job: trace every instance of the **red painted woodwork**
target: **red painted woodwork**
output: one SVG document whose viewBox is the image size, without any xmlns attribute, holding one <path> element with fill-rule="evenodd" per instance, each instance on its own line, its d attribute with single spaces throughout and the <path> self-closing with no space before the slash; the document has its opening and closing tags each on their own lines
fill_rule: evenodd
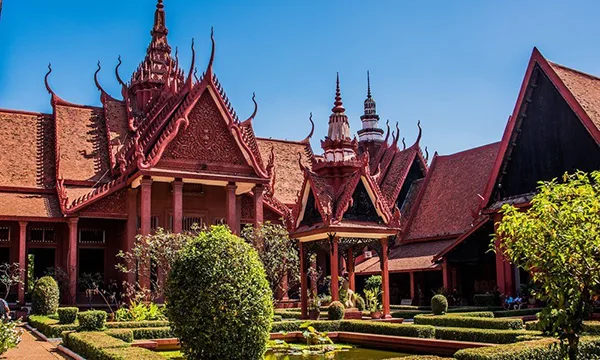
<svg viewBox="0 0 600 360">
<path fill-rule="evenodd" d="M 443 283 L 443 287 L 448 290 L 451 291 L 452 284 L 451 283 L 450 273 L 448 263 L 446 258 L 445 257 L 442 263 L 442 271 Z"/>
<path fill-rule="evenodd" d="M 78 246 L 77 248 L 78 240 L 78 218 L 70 218 L 68 221 L 68 231 L 69 235 L 68 240 L 68 256 L 67 254 L 68 264 L 67 269 L 69 285 L 68 304 L 76 304 L 77 280 L 77 268 Z"/>
<path fill-rule="evenodd" d="M 332 301 L 339 301 L 339 259 L 338 248 L 339 238 L 337 237 L 333 237 L 331 245 L 330 259 L 331 279 L 331 293 Z"/>
<path fill-rule="evenodd" d="M 389 282 L 388 259 L 388 239 L 386 238 L 381 240 L 381 256 L 382 284 L 382 292 L 383 318 L 391 318 L 390 309 L 390 293 Z"/>
<path fill-rule="evenodd" d="M 253 188 L 254 196 L 254 212 L 255 210 L 254 219 L 254 226 L 258 228 L 263 221 L 264 216 L 263 215 L 263 197 L 264 189 L 262 185 L 258 185 Z"/>
<path fill-rule="evenodd" d="M 173 227 L 172 231 L 175 233 L 182 233 L 183 209 L 183 181 L 178 178 L 172 183 L 173 201 Z"/>
<path fill-rule="evenodd" d="M 19 265 L 22 270 L 20 274 L 20 279 L 22 283 L 18 285 L 18 303 L 25 306 L 25 289 L 26 273 L 25 269 L 27 269 L 26 236 L 27 238 L 27 222 L 23 221 L 19 221 L 19 238 L 18 253 Z"/>
<path fill-rule="evenodd" d="M 496 252 L 495 256 L 496 262 L 496 280 L 499 292 L 508 296 L 512 296 L 516 295 L 516 291 L 514 283 L 514 273 L 512 264 L 507 260 L 501 249 L 500 239 L 496 239 L 495 245 L 496 247 Z M 494 214 L 494 232 L 497 233 L 498 224 L 501 220 L 501 214 Z"/>
<path fill-rule="evenodd" d="M 348 276 L 349 288 L 354 291 L 356 290 L 355 283 L 355 264 L 354 253 L 352 248 L 348 249 L 348 261 L 347 266 Z"/>
<path fill-rule="evenodd" d="M 299 243 L 300 265 L 300 272 L 301 284 L 300 288 L 301 308 L 301 313 L 302 319 L 308 319 L 308 292 L 307 294 L 308 286 L 308 281 L 307 277 L 305 256 L 304 247 L 302 242 Z"/>
<path fill-rule="evenodd" d="M 128 189 L 127 194 L 127 198 L 128 216 L 126 226 L 126 231 L 124 245 L 124 251 L 130 251 L 133 249 L 136 235 L 137 235 L 137 225 L 138 205 L 137 207 L 138 189 Z M 126 274 L 126 279 L 128 282 L 133 284 L 135 281 L 135 273 L 131 272 Z"/>
<path fill-rule="evenodd" d="M 226 222 L 234 234 L 239 234 L 239 230 L 237 224 L 237 213 L 236 194 L 235 194 L 237 187 L 234 183 L 229 183 L 226 187 L 226 211 L 227 209 Z"/>
<path fill-rule="evenodd" d="M 141 181 L 141 191 L 140 214 L 140 231 L 141 235 L 148 235 L 151 233 L 152 201 L 152 184 L 153 182 L 151 178 L 144 176 Z M 140 287 L 146 289 L 150 289 L 150 269 L 145 266 L 140 266 L 139 270 L 138 279 Z"/>
</svg>

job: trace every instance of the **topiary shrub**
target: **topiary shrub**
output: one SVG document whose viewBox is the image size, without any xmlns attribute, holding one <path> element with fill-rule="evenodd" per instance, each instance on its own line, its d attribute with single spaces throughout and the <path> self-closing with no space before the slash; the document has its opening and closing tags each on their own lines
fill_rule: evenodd
<svg viewBox="0 0 600 360">
<path fill-rule="evenodd" d="M 445 314 L 448 310 L 448 302 L 445 296 L 444 296 L 440 294 L 433 296 L 431 300 L 431 308 L 434 315 L 440 315 Z"/>
<path fill-rule="evenodd" d="M 343 304 L 342 303 L 338 301 L 334 301 L 329 305 L 328 310 L 328 319 L 331 320 L 339 320 L 343 319 L 344 315 L 345 308 Z"/>
<path fill-rule="evenodd" d="M 103 311 L 90 310 L 85 312 L 78 313 L 77 317 L 79 324 L 79 330 L 86 331 L 93 331 L 105 329 L 104 328 L 107 316 L 107 312 Z"/>
<path fill-rule="evenodd" d="M 37 280 L 34 286 L 32 297 L 32 313 L 38 315 L 50 315 L 56 313 L 59 305 L 59 290 L 58 285 L 52 277 L 48 276 L 44 276 Z"/>
<path fill-rule="evenodd" d="M 224 355 L 230 360 L 262 360 L 270 334 L 271 323 L 273 316 L 273 296 L 261 262 L 257 253 L 250 245 L 235 235 L 225 226 L 212 226 L 210 230 L 202 232 L 190 240 L 179 253 L 173 264 L 167 280 L 166 293 L 168 300 L 167 315 L 174 333 L 181 341 L 184 354 L 190 359 L 222 359 Z"/>
<path fill-rule="evenodd" d="M 57 309 L 58 316 L 60 325 L 61 324 L 73 324 L 77 318 L 77 314 L 79 310 L 77 307 L 63 307 L 65 308 L 61 308 Z"/>
<path fill-rule="evenodd" d="M 366 305 L 365 301 L 363 297 L 357 294 L 356 295 L 355 302 L 356 306 L 359 311 L 363 311 L 366 309 Z"/>
</svg>

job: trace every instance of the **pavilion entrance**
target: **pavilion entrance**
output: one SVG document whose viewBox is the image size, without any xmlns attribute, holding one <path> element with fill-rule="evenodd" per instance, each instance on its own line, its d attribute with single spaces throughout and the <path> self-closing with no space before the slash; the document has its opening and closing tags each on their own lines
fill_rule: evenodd
<svg viewBox="0 0 600 360">
<path fill-rule="evenodd" d="M 56 262 L 56 248 L 29 248 L 28 255 L 27 282 L 34 281 L 54 271 Z M 33 286 L 29 286 L 27 288 L 29 289 Z"/>
</svg>

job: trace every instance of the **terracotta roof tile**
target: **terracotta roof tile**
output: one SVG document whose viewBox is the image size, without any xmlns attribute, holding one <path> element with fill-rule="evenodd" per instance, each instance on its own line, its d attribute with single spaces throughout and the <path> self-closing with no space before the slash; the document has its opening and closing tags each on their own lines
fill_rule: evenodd
<svg viewBox="0 0 600 360">
<path fill-rule="evenodd" d="M 392 249 L 389 256 L 388 267 L 390 272 L 398 272 L 414 270 L 423 270 L 435 268 L 437 266 L 432 262 L 435 256 L 453 243 L 453 240 L 439 240 L 437 241 L 431 241 L 408 244 L 402 244 Z M 357 274 L 364 273 L 376 273 L 380 272 L 379 258 L 375 257 L 357 265 L 355 270 Z"/>
<path fill-rule="evenodd" d="M 73 106 L 56 105 L 55 110 L 57 133 L 57 140 L 60 151 L 60 176 L 68 180 L 82 180 L 107 182 L 111 180 L 109 172 L 109 159 L 107 139 L 103 110 L 98 108 L 77 107 Z"/>
<path fill-rule="evenodd" d="M 383 180 L 380 184 L 382 192 L 389 204 L 394 204 L 395 202 L 403 182 L 405 176 L 411 165 L 417 150 L 412 147 L 403 151 L 397 151 L 390 164 Z"/>
<path fill-rule="evenodd" d="M 57 196 L 49 194 L 36 194 L 14 193 L 0 193 L 0 216 L 23 217 L 32 217 L 57 218 L 62 217 L 58 201 Z"/>
<path fill-rule="evenodd" d="M 55 165 L 52 119 L 50 115 L 29 113 L 0 110 L 0 186 L 50 188 L 54 187 Z"/>
<path fill-rule="evenodd" d="M 302 164 L 310 168 L 310 163 L 305 154 L 306 143 L 273 139 L 257 138 L 258 145 L 262 159 L 269 159 L 272 147 L 275 155 L 275 161 L 274 165 L 276 181 L 275 182 L 275 197 L 285 204 L 290 205 L 294 204 L 303 182 L 303 173 L 298 164 L 298 153 L 302 154 Z"/>
<path fill-rule="evenodd" d="M 117 101 L 107 101 L 104 106 L 106 125 L 109 131 L 109 142 L 113 164 L 116 164 L 116 155 L 120 149 L 124 146 L 129 134 L 126 106 L 123 102 Z"/>
<path fill-rule="evenodd" d="M 594 124 L 600 129 L 600 78 L 548 61 L 548 62 L 553 69 L 586 112 Z"/>
<path fill-rule="evenodd" d="M 480 195 L 484 190 L 498 152 L 500 143 L 494 143 L 446 156 L 437 156 L 432 164 L 420 194 L 415 214 L 410 221 L 404 239 L 420 239 L 443 236 L 456 236 L 465 231 L 473 221 L 472 211 L 476 211 L 481 200 Z"/>
</svg>

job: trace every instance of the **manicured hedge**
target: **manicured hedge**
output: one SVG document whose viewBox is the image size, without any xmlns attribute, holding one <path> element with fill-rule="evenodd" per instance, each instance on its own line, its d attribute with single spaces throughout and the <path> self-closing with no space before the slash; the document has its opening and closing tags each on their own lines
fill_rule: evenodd
<svg viewBox="0 0 600 360">
<path fill-rule="evenodd" d="M 471 317 L 489 318 L 493 318 L 495 317 L 493 312 L 489 311 L 481 311 L 479 312 L 472 312 L 458 313 L 454 313 L 448 314 L 448 316 L 452 316 Z"/>
<path fill-rule="evenodd" d="M 57 314 L 59 319 L 60 324 L 72 324 L 76 321 L 79 310 L 77 307 L 66 307 L 62 308 L 58 308 L 57 310 Z"/>
<path fill-rule="evenodd" d="M 535 315 L 543 310 L 542 308 L 527 308 L 529 309 L 510 310 L 494 311 L 494 316 L 499 318 L 502 317 L 513 317 L 526 316 Z"/>
<path fill-rule="evenodd" d="M 396 358 L 388 359 L 389 360 L 453 360 L 454 358 L 441 357 L 437 356 L 425 355 L 414 355 L 412 356 L 404 357 L 400 358 Z"/>
<path fill-rule="evenodd" d="M 28 322 L 30 326 L 37 329 L 47 337 L 50 338 L 60 338 L 63 331 L 75 330 L 79 327 L 78 323 L 70 324 L 59 324 L 58 320 L 51 319 L 47 316 L 35 315 L 29 315 Z"/>
<path fill-rule="evenodd" d="M 492 329 L 519 330 L 523 329 L 523 321 L 520 319 L 514 319 L 510 318 L 504 319 L 470 317 L 442 315 L 440 316 L 426 315 L 419 315 L 414 317 L 414 323 L 420 325 L 431 325 L 441 327 L 454 327 L 475 328 Z"/>
<path fill-rule="evenodd" d="M 425 326 L 405 324 L 399 324 L 375 322 L 356 320 L 344 320 L 340 321 L 311 321 L 312 326 L 319 331 L 324 332 L 334 332 L 338 331 L 362 333 L 424 338 L 434 338 L 435 330 L 432 326 Z M 284 332 L 300 331 L 300 326 L 305 321 L 290 321 L 284 322 L 273 323 L 271 333 Z"/>
<path fill-rule="evenodd" d="M 466 349 L 460 350 L 453 355 L 457 360 L 563 360 L 564 358 L 560 353 L 560 348 L 557 346 L 553 346 L 558 340 L 547 338 L 541 340 L 522 342 L 511 344 L 490 347 Z M 596 359 L 600 353 L 600 338 L 583 337 L 579 345 L 579 351 L 578 358 L 585 359 Z"/>
<path fill-rule="evenodd" d="M 134 328 L 157 327 L 164 327 L 169 326 L 169 321 L 158 320 L 156 321 L 136 321 L 114 322 L 108 322 L 104 325 L 109 329 L 124 328 Z"/>
<path fill-rule="evenodd" d="M 282 319 L 284 318 L 280 315 L 273 315 L 273 321 L 275 322 L 284 320 Z"/>
<path fill-rule="evenodd" d="M 474 304 L 477 306 L 492 306 L 497 305 L 497 299 L 496 295 L 492 294 L 475 294 L 473 298 Z"/>
<path fill-rule="evenodd" d="M 80 333 L 73 332 L 65 334 L 63 341 L 65 346 L 88 360 L 132 360 L 136 359 L 157 360 L 164 360 L 163 357 L 149 350 L 130 346 L 130 344 L 116 338 L 110 336 L 103 332 L 82 332 Z"/>
<path fill-rule="evenodd" d="M 435 329 L 435 338 L 443 340 L 449 340 L 475 342 L 501 344 L 505 344 L 517 342 L 521 336 L 538 336 L 542 333 L 523 330 L 507 330 L 485 329 L 459 328 L 447 328 L 441 327 Z"/>
<path fill-rule="evenodd" d="M 170 327 L 151 328 L 147 327 L 143 328 L 132 329 L 134 339 L 138 340 L 139 339 L 152 339 L 171 338 L 175 337 Z"/>
<path fill-rule="evenodd" d="M 394 318 L 412 319 L 413 318 L 418 315 L 425 314 L 429 314 L 432 312 L 425 310 L 398 310 L 400 311 L 395 311 L 391 312 L 391 316 Z"/>
<path fill-rule="evenodd" d="M 79 329 L 85 331 L 95 331 L 104 329 L 105 324 L 107 316 L 107 314 L 105 311 L 97 310 L 91 310 L 83 312 L 77 314 L 77 319 L 80 325 Z"/>
<path fill-rule="evenodd" d="M 128 343 L 129 343 L 133 342 L 134 338 L 133 331 L 130 329 L 112 329 L 104 331 L 106 334 L 115 338 L 120 339 Z"/>
<path fill-rule="evenodd" d="M 585 334 L 590 335 L 600 335 L 600 321 L 584 321 L 584 325 L 583 329 Z M 525 326 L 527 330 L 534 330 L 543 331 L 543 330 L 540 325 L 539 321 L 530 321 L 532 322 L 527 322 Z"/>
</svg>

